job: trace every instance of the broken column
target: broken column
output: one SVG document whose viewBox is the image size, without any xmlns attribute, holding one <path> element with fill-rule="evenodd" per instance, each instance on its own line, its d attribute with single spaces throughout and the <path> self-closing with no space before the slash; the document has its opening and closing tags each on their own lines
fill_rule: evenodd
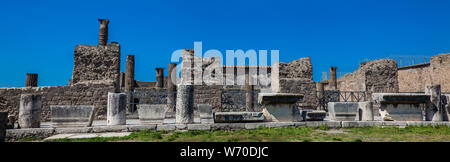
<svg viewBox="0 0 450 162">
<path fill-rule="evenodd" d="M 25 87 L 37 87 L 38 83 L 38 74 L 31 73 L 27 73 L 26 76 L 26 83 Z"/>
<path fill-rule="evenodd" d="M 108 38 L 108 28 L 109 20 L 103 19 L 99 19 L 100 24 L 99 39 L 99 45 L 101 45 L 105 46 L 107 44 Z"/>
<path fill-rule="evenodd" d="M 176 117 L 176 123 L 179 124 L 186 124 L 193 123 L 194 119 L 194 86 L 192 85 L 184 85 L 180 84 L 177 88 L 177 92 Z"/>
<path fill-rule="evenodd" d="M 163 88 L 164 86 L 164 68 L 155 68 L 156 70 L 156 87 L 159 88 Z"/>
<path fill-rule="evenodd" d="M 128 55 L 126 60 L 126 64 L 125 81 L 125 91 L 127 94 L 127 109 L 129 113 L 134 113 L 134 108 L 132 104 L 133 100 L 132 94 L 131 94 L 134 89 L 134 82 L 135 56 L 133 55 Z"/>
<path fill-rule="evenodd" d="M 38 94 L 22 94 L 21 96 L 19 110 L 19 126 L 22 128 L 39 128 L 40 126 L 40 116 L 42 108 L 41 106 L 42 104 L 42 96 Z"/>
<path fill-rule="evenodd" d="M 373 102 L 368 101 L 366 102 L 358 102 L 358 112 L 357 117 L 359 121 L 372 121 L 374 120 L 373 109 Z"/>
<path fill-rule="evenodd" d="M 174 71 L 176 67 L 176 63 L 169 63 L 169 67 L 167 83 L 167 93 L 168 91 L 167 101 L 168 111 L 171 112 L 175 112 L 176 106 L 175 108 L 176 102 L 176 86 L 173 84 L 176 83 L 176 79 L 177 79 Z M 172 73 L 174 74 L 172 77 Z"/>
<path fill-rule="evenodd" d="M 325 110 L 325 105 L 324 90 L 324 84 L 320 82 L 317 82 L 316 84 L 316 88 L 318 100 L 318 106 L 317 110 Z"/>
<path fill-rule="evenodd" d="M 126 94 L 124 93 L 108 93 L 107 113 L 107 125 L 125 125 L 126 123 Z"/>
<path fill-rule="evenodd" d="M 125 85 L 125 73 L 121 72 L 120 73 L 120 82 L 119 80 L 120 87 L 124 87 Z"/>
<path fill-rule="evenodd" d="M 0 112 L 0 142 L 4 142 L 5 140 L 6 134 L 6 130 L 8 119 L 8 112 Z"/>
<path fill-rule="evenodd" d="M 330 76 L 329 83 L 329 88 L 332 90 L 337 90 L 337 80 L 336 73 L 337 67 L 330 67 L 330 72 L 329 76 L 330 74 L 329 78 Z"/>
<path fill-rule="evenodd" d="M 425 93 L 430 95 L 430 102 L 426 108 L 425 114 L 426 118 L 426 121 L 443 121 L 443 115 L 444 115 L 442 102 L 441 101 L 441 89 L 440 85 L 433 85 L 431 86 L 426 86 L 426 88 Z"/>
<path fill-rule="evenodd" d="M 254 86 L 249 83 L 251 83 L 250 80 L 251 78 L 249 74 L 246 75 L 246 80 L 245 84 L 246 88 L 246 111 L 249 112 L 253 112 L 254 110 Z"/>
</svg>

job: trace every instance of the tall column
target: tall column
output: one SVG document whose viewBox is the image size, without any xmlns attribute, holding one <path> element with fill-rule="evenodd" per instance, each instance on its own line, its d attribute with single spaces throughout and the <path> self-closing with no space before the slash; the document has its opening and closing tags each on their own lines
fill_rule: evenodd
<svg viewBox="0 0 450 162">
<path fill-rule="evenodd" d="M 245 83 L 246 89 L 246 110 L 249 112 L 253 112 L 254 110 L 254 85 L 249 84 L 251 83 L 250 80 L 251 76 L 248 74 L 246 74 L 246 79 Z"/>
<path fill-rule="evenodd" d="M 40 116 L 42 109 L 42 96 L 37 94 L 22 94 L 20 99 L 19 114 L 19 126 L 22 128 L 39 128 L 40 126 Z"/>
<path fill-rule="evenodd" d="M 319 101 L 318 108 L 316 109 L 321 110 L 325 110 L 325 105 L 324 90 L 324 84 L 320 82 L 317 82 L 316 85 L 317 93 L 318 101 Z"/>
<path fill-rule="evenodd" d="M 125 85 L 125 73 L 121 72 L 120 73 L 120 87 L 124 87 Z"/>
<path fill-rule="evenodd" d="M 99 45 L 101 45 L 105 46 L 107 44 L 108 38 L 108 28 L 109 20 L 105 19 L 99 19 L 100 24 L 99 39 Z"/>
<path fill-rule="evenodd" d="M 134 113 L 135 109 L 135 106 L 131 104 L 133 102 L 133 98 L 132 93 L 134 89 L 134 84 L 135 60 L 135 56 L 133 55 L 128 55 L 126 60 L 126 64 L 125 81 L 125 91 L 127 94 L 127 109 L 129 113 Z"/>
<path fill-rule="evenodd" d="M 336 73 L 337 67 L 330 67 L 329 87 L 332 90 L 337 90 L 337 84 Z"/>
<path fill-rule="evenodd" d="M 155 68 L 156 70 L 156 87 L 161 88 L 165 87 L 164 86 L 164 68 Z"/>
<path fill-rule="evenodd" d="M 176 84 L 176 80 L 177 78 L 175 74 L 176 74 L 176 69 L 175 69 L 177 64 L 175 63 L 169 63 L 168 71 L 167 88 L 168 93 L 167 100 L 168 112 L 175 112 L 176 106 L 175 108 L 176 102 L 176 86 L 174 85 L 174 81 Z M 174 73 L 174 74 L 172 77 L 172 73 Z"/>
<path fill-rule="evenodd" d="M 38 83 L 38 74 L 31 73 L 27 73 L 26 76 L 26 83 L 25 87 L 37 87 Z"/>
<path fill-rule="evenodd" d="M 188 124 L 193 123 L 194 119 L 194 85 L 183 85 L 179 84 L 177 88 L 177 92 L 176 117 L 176 123 L 179 124 Z"/>
</svg>

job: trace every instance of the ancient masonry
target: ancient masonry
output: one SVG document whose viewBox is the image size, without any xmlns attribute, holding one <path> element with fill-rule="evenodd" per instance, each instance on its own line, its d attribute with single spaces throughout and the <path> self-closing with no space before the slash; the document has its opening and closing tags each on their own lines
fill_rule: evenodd
<svg viewBox="0 0 450 162">
<path fill-rule="evenodd" d="M 285 101 L 284 106 L 293 105 L 294 109 L 292 113 L 301 112 L 304 119 L 319 120 L 325 112 L 317 112 L 311 110 L 324 110 L 333 109 L 335 119 L 353 119 L 355 114 L 349 116 L 345 113 L 339 114 L 342 107 L 350 106 L 346 104 L 327 103 L 334 102 L 364 102 L 356 104 L 350 104 L 353 111 L 363 111 L 355 116 L 368 121 L 373 119 L 365 116 L 381 115 L 387 119 L 397 117 L 393 111 L 389 114 L 391 102 L 380 99 L 372 106 L 373 96 L 380 96 L 380 93 L 419 92 L 425 93 L 426 86 L 433 85 L 440 85 L 440 90 L 443 94 L 450 93 L 450 54 L 434 55 L 429 63 L 397 68 L 397 62 L 389 59 L 382 59 L 361 63 L 359 69 L 340 78 L 335 77 L 338 67 L 330 67 L 330 80 L 319 82 L 313 81 L 313 68 L 310 57 L 299 58 L 288 63 L 278 62 L 271 66 L 221 66 L 219 57 L 196 57 L 192 49 L 183 50 L 181 66 L 182 71 L 180 79 L 175 75 L 176 63 L 168 63 L 168 76 L 164 76 L 164 67 L 155 68 L 156 81 L 137 81 L 134 76 L 135 68 L 135 59 L 139 59 L 139 55 L 127 55 L 125 73 L 120 71 L 121 56 L 120 45 L 117 41 L 108 43 L 108 28 L 109 20 L 100 19 L 99 40 L 98 45 L 76 45 L 74 52 L 74 64 L 72 76 L 67 86 L 39 87 L 38 82 L 38 74 L 26 74 L 26 83 L 24 88 L 0 88 L 0 112 L 7 112 L 13 119 L 19 117 L 24 113 L 32 114 L 37 112 L 41 115 L 31 115 L 27 121 L 19 121 L 23 127 L 34 127 L 38 121 L 51 121 L 51 104 L 57 109 L 57 105 L 93 105 L 82 119 L 90 120 L 89 113 L 93 113 L 95 118 L 105 120 L 109 116 L 112 125 L 122 122 L 124 108 L 127 115 L 131 117 L 138 112 L 138 107 L 142 107 L 140 117 L 148 110 L 158 110 L 158 115 L 163 110 L 181 117 L 176 123 L 192 123 L 195 116 L 201 115 L 198 105 L 202 105 L 202 109 L 211 107 L 216 116 L 228 117 L 230 115 L 237 115 L 243 120 L 264 120 L 262 112 L 278 103 L 271 101 L 261 101 L 277 99 Z M 245 73 L 244 84 L 224 85 L 220 79 L 210 81 L 214 84 L 198 83 L 194 78 L 207 72 L 212 72 L 216 78 L 223 77 L 226 82 L 241 80 L 237 77 L 236 71 L 241 71 Z M 248 84 L 254 79 L 259 80 L 258 74 L 263 74 L 262 69 L 266 69 L 270 84 L 264 86 Z M 108 107 L 118 111 L 107 115 L 108 95 L 116 101 L 125 104 L 117 107 Z M 437 105 L 432 114 L 440 114 L 441 106 Z M 147 120 L 160 120 L 162 116 L 158 116 Z M 233 114 L 233 112 L 248 112 L 243 114 Z M 182 98 L 192 98 L 193 102 L 188 101 Z M 21 103 L 21 97 L 24 102 L 28 96 L 27 103 Z M 224 73 L 230 70 L 234 73 Z M 34 109 L 39 104 L 41 108 Z M 199 61 L 202 65 L 194 64 Z M 428 100 L 422 102 L 429 104 Z"/>
</svg>

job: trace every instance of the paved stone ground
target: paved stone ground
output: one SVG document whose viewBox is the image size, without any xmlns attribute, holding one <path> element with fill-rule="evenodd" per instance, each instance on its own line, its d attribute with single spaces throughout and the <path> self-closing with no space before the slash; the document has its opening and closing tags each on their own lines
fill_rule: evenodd
<svg viewBox="0 0 450 162">
<path fill-rule="evenodd" d="M 127 136 L 131 134 L 131 132 L 110 132 L 108 133 L 85 133 L 67 134 L 60 134 L 54 135 L 50 137 L 43 139 L 46 140 L 51 140 L 68 138 L 71 139 L 89 138 L 98 137 L 122 137 Z"/>
</svg>

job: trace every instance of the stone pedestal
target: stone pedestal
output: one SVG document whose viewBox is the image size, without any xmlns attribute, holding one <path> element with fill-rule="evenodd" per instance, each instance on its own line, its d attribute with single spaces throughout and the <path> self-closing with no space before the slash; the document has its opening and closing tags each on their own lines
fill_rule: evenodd
<svg viewBox="0 0 450 162">
<path fill-rule="evenodd" d="M 423 121 L 424 114 L 422 112 L 423 105 L 429 103 L 430 99 L 430 95 L 414 93 L 372 93 L 372 97 L 375 102 L 380 103 L 380 114 L 383 120 L 388 121 L 394 120 L 395 121 Z"/>
<path fill-rule="evenodd" d="M 192 85 L 178 85 L 177 89 L 176 114 L 176 123 L 179 124 L 188 124 L 193 123 L 194 119 L 194 86 Z"/>
<path fill-rule="evenodd" d="M 94 106 L 92 105 L 50 105 L 51 115 L 52 127 L 82 127 L 91 126 L 95 112 Z"/>
<path fill-rule="evenodd" d="M 287 93 L 259 93 L 258 98 L 258 103 L 264 106 L 263 111 L 266 121 L 273 122 L 289 122 L 300 121 L 301 117 L 300 113 L 296 107 L 294 107 L 295 103 L 299 101 L 303 98 L 303 95 L 299 94 Z"/>
<path fill-rule="evenodd" d="M 125 125 L 126 123 L 126 99 L 127 95 L 124 93 L 108 93 L 107 113 L 107 125 Z"/>
<path fill-rule="evenodd" d="M 6 127 L 8 120 L 8 113 L 6 112 L 0 112 L 0 142 L 4 142 L 5 141 L 6 131 Z"/>
<path fill-rule="evenodd" d="M 167 105 L 163 104 L 140 104 L 138 110 L 139 119 L 142 125 L 143 124 L 163 124 L 163 120 L 164 121 L 167 109 Z"/>
<path fill-rule="evenodd" d="M 358 102 L 328 102 L 328 110 L 329 116 L 331 120 L 342 121 L 355 121 L 357 116 L 358 108 Z"/>
<path fill-rule="evenodd" d="M 21 128 L 39 128 L 40 126 L 40 116 L 42 109 L 42 96 L 38 94 L 22 94 L 21 96 L 19 110 L 19 124 Z"/>
</svg>

